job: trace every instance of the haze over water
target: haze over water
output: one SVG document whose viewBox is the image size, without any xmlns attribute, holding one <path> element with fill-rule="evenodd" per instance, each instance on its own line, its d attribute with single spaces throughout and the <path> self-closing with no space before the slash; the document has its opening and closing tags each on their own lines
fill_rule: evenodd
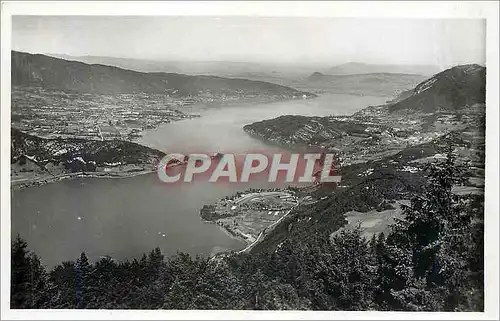
<svg viewBox="0 0 500 321">
<path fill-rule="evenodd" d="M 62 181 L 12 192 L 11 200 L 12 210 L 12 232 L 20 234 L 49 268 L 65 260 L 75 260 L 77 254 L 84 250 L 92 261 L 108 254 L 115 259 L 136 258 L 158 246 L 166 256 L 181 251 L 193 254 L 210 255 L 222 250 L 244 248 L 245 243 L 229 235 L 216 225 L 202 222 L 199 215 L 200 208 L 220 198 L 251 187 L 276 187 L 270 183 L 260 181 L 243 184 L 216 184 L 199 181 L 188 184 L 168 185 L 160 182 L 155 173 L 128 178 L 117 179 L 109 178 L 82 178 Z M 242 104 L 208 109 L 201 112 L 202 117 L 166 124 L 144 133 L 139 143 L 167 152 L 209 152 L 242 153 L 250 151 L 280 150 L 247 135 L 242 128 L 246 124 L 283 115 L 305 115 L 309 116 L 346 115 L 351 114 L 367 106 L 382 104 L 389 98 L 382 97 L 327 94 L 311 100 L 296 100 L 262 104 Z"/>
</svg>

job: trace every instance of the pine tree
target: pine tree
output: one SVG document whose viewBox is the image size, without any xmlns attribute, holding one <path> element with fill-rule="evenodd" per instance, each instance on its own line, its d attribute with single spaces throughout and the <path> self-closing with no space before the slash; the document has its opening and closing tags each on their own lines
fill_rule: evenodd
<svg viewBox="0 0 500 321">
<path fill-rule="evenodd" d="M 71 261 L 64 261 L 50 272 L 50 280 L 54 287 L 51 292 L 51 297 L 50 308 L 75 308 L 77 303 L 76 298 L 76 279 L 77 281 L 75 263 Z"/>
<path fill-rule="evenodd" d="M 452 193 L 452 187 L 464 181 L 465 166 L 456 163 L 456 157 L 449 146 L 446 161 L 431 164 L 427 169 L 429 174 L 424 193 L 417 195 L 411 199 L 411 204 L 403 208 L 404 219 L 397 222 L 390 237 L 390 250 L 393 262 L 397 262 L 393 266 L 396 277 L 393 284 L 393 298 L 399 302 L 400 308 L 404 309 L 455 310 L 464 299 L 464 293 L 467 286 L 470 273 L 468 265 L 468 249 L 473 241 L 471 237 L 471 224 L 472 216 L 466 205 L 468 203 L 464 199 Z"/>
<path fill-rule="evenodd" d="M 27 248 L 27 244 L 18 234 L 12 246 L 11 259 L 11 308 L 31 308 L 31 299 L 30 290 L 31 286 L 29 282 L 30 268 L 30 262 Z"/>
<path fill-rule="evenodd" d="M 76 308 L 85 308 L 89 303 L 92 297 L 91 271 L 92 267 L 85 253 L 82 252 L 79 259 L 77 260 L 76 265 Z"/>
<path fill-rule="evenodd" d="M 36 255 L 28 251 L 26 242 L 18 234 L 12 244 L 11 257 L 11 308 L 43 308 L 48 301 L 48 278 L 45 269 Z"/>
<path fill-rule="evenodd" d="M 325 262 L 323 268 L 327 274 L 326 280 L 329 293 L 333 298 L 335 303 L 335 309 L 346 310 L 365 310 L 373 307 L 373 296 L 374 280 L 376 273 L 376 268 L 374 258 L 366 240 L 361 234 L 361 230 L 357 228 L 353 230 L 342 231 L 339 235 L 334 236 L 332 242 L 330 251 L 323 255 L 328 255 L 329 260 Z"/>
</svg>

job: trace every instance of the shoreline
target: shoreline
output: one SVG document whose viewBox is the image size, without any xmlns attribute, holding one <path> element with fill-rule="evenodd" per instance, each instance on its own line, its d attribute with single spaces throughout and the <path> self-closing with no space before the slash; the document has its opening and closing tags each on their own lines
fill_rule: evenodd
<svg viewBox="0 0 500 321">
<path fill-rule="evenodd" d="M 114 179 L 131 178 L 137 176 L 149 174 L 157 172 L 154 170 L 142 170 L 144 171 L 126 172 L 117 172 L 113 173 L 99 172 L 78 172 L 58 175 L 56 176 L 50 176 L 35 178 L 29 178 L 17 181 L 10 180 L 11 190 L 20 190 L 32 187 L 41 186 L 48 184 L 70 179 L 81 178 L 105 178 Z"/>
<path fill-rule="evenodd" d="M 320 95 L 315 95 L 315 96 L 304 98 L 298 98 L 286 97 L 277 99 L 261 98 L 252 98 L 237 100 L 220 101 L 208 102 L 199 102 L 189 105 L 184 106 L 195 110 L 199 113 L 196 117 L 188 118 L 181 119 L 175 122 L 192 120 L 198 118 L 203 117 L 203 113 L 208 111 L 213 110 L 228 108 L 240 108 L 245 107 L 249 105 L 262 104 L 274 104 L 292 101 L 307 101 L 316 99 L 322 96 Z M 170 124 L 168 123 L 162 123 L 165 124 Z"/>
<path fill-rule="evenodd" d="M 210 261 L 215 260 L 220 257 L 229 255 L 234 254 L 239 255 L 237 254 L 248 253 L 259 243 L 264 239 L 269 232 L 270 232 L 296 208 L 296 207 L 301 204 L 297 204 L 286 213 L 279 219 L 277 221 L 266 227 L 260 232 L 255 240 L 251 242 L 248 241 L 248 239 L 243 239 L 243 237 L 238 237 L 237 235 L 233 234 L 231 230 L 223 226 L 219 225 L 220 228 L 227 234 L 239 240 L 243 240 L 246 245 L 243 249 L 239 250 L 229 250 L 220 252 L 215 254 L 210 257 Z M 206 223 L 217 224 L 213 221 L 207 221 L 203 219 L 201 220 Z"/>
<path fill-rule="evenodd" d="M 38 177 L 31 177 L 24 179 L 13 181 L 11 175 L 10 180 L 11 190 L 19 190 L 32 187 L 40 186 L 68 179 L 81 178 L 128 178 L 140 175 L 150 174 L 156 172 L 156 170 L 148 170 L 146 171 L 139 171 L 130 173 L 117 171 L 113 173 L 99 172 L 86 172 L 68 173 L 56 175 L 42 175 Z M 239 107 L 257 103 L 266 103 L 270 104 L 280 102 L 300 99 L 298 98 L 285 98 L 279 99 L 254 98 L 248 99 L 230 101 L 201 103 L 197 103 L 188 107 L 194 107 L 201 112 L 205 112 L 214 109 L 232 107 Z M 201 114 L 188 114 L 193 117 L 189 117 L 175 121 L 176 122 L 185 121 L 195 119 L 204 116 Z M 140 141 L 143 135 L 128 141 L 144 146 L 149 147 Z M 305 98 L 306 100 L 318 98 L 318 94 L 314 96 Z M 157 128 L 162 125 L 167 125 L 172 122 L 165 122 L 156 127 Z M 179 163 L 181 164 L 170 165 L 173 167 L 181 165 L 185 165 L 185 163 Z M 241 240 L 244 238 L 237 237 Z"/>
<path fill-rule="evenodd" d="M 230 227 L 223 224 L 219 224 L 217 220 L 207 220 L 202 217 L 199 217 L 203 223 L 207 223 L 214 224 L 218 225 L 220 229 L 222 229 L 224 233 L 233 238 L 243 241 L 246 245 L 245 247 L 239 250 L 234 250 L 222 252 L 227 255 L 229 251 L 230 252 L 235 254 L 248 253 L 259 243 L 278 225 L 284 220 L 301 204 L 300 200 L 296 200 L 296 204 L 294 205 L 287 211 L 278 219 L 269 225 L 260 230 L 256 236 L 250 235 L 251 239 L 247 237 L 244 233 L 238 233 L 238 229 L 234 230 Z M 213 259 L 222 253 L 217 254 L 212 256 L 212 260 Z"/>
<path fill-rule="evenodd" d="M 216 221 L 208 221 L 202 218 L 201 217 L 201 221 L 206 224 L 208 224 L 217 225 L 224 233 L 232 238 L 236 239 L 245 243 L 245 246 L 247 246 L 253 243 L 254 242 L 251 242 L 246 238 L 224 226 L 219 224 L 218 225 Z"/>
</svg>

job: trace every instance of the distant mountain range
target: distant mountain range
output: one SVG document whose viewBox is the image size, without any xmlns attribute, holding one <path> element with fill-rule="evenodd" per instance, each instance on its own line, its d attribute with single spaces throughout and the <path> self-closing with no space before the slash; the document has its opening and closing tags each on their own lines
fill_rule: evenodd
<svg viewBox="0 0 500 321">
<path fill-rule="evenodd" d="M 91 93 L 113 94 L 120 93 L 164 93 L 174 97 L 197 96 L 212 97 L 217 100 L 227 96 L 242 98 L 263 97 L 270 97 L 276 99 L 283 99 L 302 96 L 315 96 L 285 86 L 259 81 L 253 81 L 245 79 L 232 79 L 213 76 L 194 76 L 172 73 L 157 72 L 147 73 L 128 70 L 110 66 L 70 61 L 38 54 L 32 54 L 12 51 L 12 85 L 20 85 L 39 86 L 59 89 L 72 90 Z"/>
<path fill-rule="evenodd" d="M 74 56 L 63 54 L 45 54 L 49 56 L 71 61 L 77 61 L 89 64 L 102 64 L 142 72 L 156 72 L 181 73 L 191 75 L 209 75 L 233 78 L 241 78 L 266 81 L 265 77 L 286 77 L 290 78 L 301 77 L 320 67 L 298 64 L 253 62 L 233 61 L 186 61 L 137 59 L 116 57 L 96 56 Z"/>
<path fill-rule="evenodd" d="M 406 90 L 413 88 L 419 83 L 428 77 L 415 74 L 383 73 L 351 74 L 347 75 L 329 75 L 318 72 L 314 72 L 306 78 L 289 84 L 295 88 L 308 91 L 336 93 L 360 95 L 367 95 L 387 97 L 392 97 L 401 93 Z"/>
<path fill-rule="evenodd" d="M 420 83 L 412 90 L 404 91 L 398 98 L 384 105 L 367 107 L 348 118 L 348 122 L 343 123 L 329 117 L 282 116 L 277 118 L 257 122 L 244 126 L 244 130 L 250 134 L 264 140 L 287 145 L 323 145 L 337 141 L 341 138 L 360 134 L 359 125 L 355 126 L 357 122 L 367 121 L 371 124 L 374 120 L 380 125 L 384 125 L 377 130 L 382 132 L 394 126 L 401 127 L 409 127 L 403 123 L 409 119 L 410 114 L 430 114 L 442 112 L 453 112 L 461 111 L 466 113 L 471 110 L 473 106 L 485 104 L 486 68 L 478 65 L 461 65 L 446 70 Z M 326 78 L 339 79 L 335 77 L 343 77 L 346 83 L 349 79 L 368 79 L 367 75 L 333 76 L 327 76 L 317 73 L 309 77 L 315 81 Z M 374 83 L 381 82 L 384 74 L 375 74 L 372 79 Z M 425 128 L 424 116 L 416 116 Z M 403 78 L 407 76 L 398 76 Z"/>
<path fill-rule="evenodd" d="M 390 64 L 386 65 L 380 64 L 368 64 L 356 62 L 347 63 L 335 66 L 325 71 L 325 74 L 334 75 L 347 75 L 360 74 L 383 73 L 410 74 L 416 74 L 428 76 L 432 75 L 440 71 L 439 66 L 427 65 L 402 65 Z"/>
<path fill-rule="evenodd" d="M 70 61 L 76 61 L 88 64 L 96 64 L 112 66 L 140 72 L 156 72 L 177 73 L 181 73 L 183 72 L 176 62 L 160 61 L 136 59 L 115 57 L 97 56 L 74 56 L 63 54 L 50 54 L 47 56 L 50 56 Z"/>
</svg>

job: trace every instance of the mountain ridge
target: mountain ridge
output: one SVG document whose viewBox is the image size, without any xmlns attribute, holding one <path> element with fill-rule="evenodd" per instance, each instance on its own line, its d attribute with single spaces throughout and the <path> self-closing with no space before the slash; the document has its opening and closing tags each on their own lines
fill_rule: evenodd
<svg viewBox="0 0 500 321">
<path fill-rule="evenodd" d="M 336 75 L 362 74 L 371 73 L 394 73 L 413 74 L 417 74 L 429 76 L 439 72 L 440 71 L 437 66 L 429 65 L 410 65 L 388 64 L 371 64 L 356 62 L 349 62 L 332 67 L 324 72 L 325 74 Z"/>
<path fill-rule="evenodd" d="M 388 139 L 401 140 L 412 136 L 412 132 L 420 134 L 426 132 L 433 132 L 436 121 L 438 124 L 450 123 L 450 126 L 456 126 L 460 123 L 464 123 L 468 116 L 474 118 L 476 114 L 484 114 L 485 92 L 485 68 L 478 65 L 464 65 L 448 69 L 418 84 L 414 89 L 405 91 L 387 104 L 378 106 L 369 106 L 357 112 L 351 116 L 341 117 L 324 117 L 284 116 L 252 123 L 244 126 L 244 130 L 253 136 L 285 145 L 295 145 L 318 146 L 322 148 L 338 149 L 337 143 L 344 147 L 360 145 L 362 136 L 358 128 L 360 124 L 365 124 L 369 127 L 364 135 L 369 137 L 365 143 Z M 339 133 L 338 128 L 342 122 L 344 130 Z M 354 135 L 358 144 L 352 144 Z M 452 113 L 446 117 L 439 113 Z M 405 121 L 413 123 L 401 126 Z M 340 143 L 340 139 L 344 139 L 345 143 Z"/>
<path fill-rule="evenodd" d="M 392 112 L 403 110 L 416 110 L 425 112 L 442 111 L 454 111 L 472 105 L 485 103 L 486 68 L 477 64 L 470 64 L 455 66 L 445 70 L 418 84 L 408 97 L 402 100 L 396 102 L 389 107 L 389 111 Z"/>
<path fill-rule="evenodd" d="M 11 58 L 12 64 L 12 85 L 40 86 L 85 92 L 93 92 L 106 94 L 147 92 L 148 93 L 165 93 L 175 97 L 190 96 L 272 96 L 278 98 L 290 98 L 305 95 L 311 97 L 315 95 L 284 86 L 261 81 L 254 81 L 245 79 L 227 78 L 212 76 L 196 76 L 173 73 L 157 72 L 147 73 L 124 69 L 118 67 L 98 64 L 94 65 L 76 61 L 69 61 L 40 54 L 32 54 L 14 51 Z"/>
</svg>

